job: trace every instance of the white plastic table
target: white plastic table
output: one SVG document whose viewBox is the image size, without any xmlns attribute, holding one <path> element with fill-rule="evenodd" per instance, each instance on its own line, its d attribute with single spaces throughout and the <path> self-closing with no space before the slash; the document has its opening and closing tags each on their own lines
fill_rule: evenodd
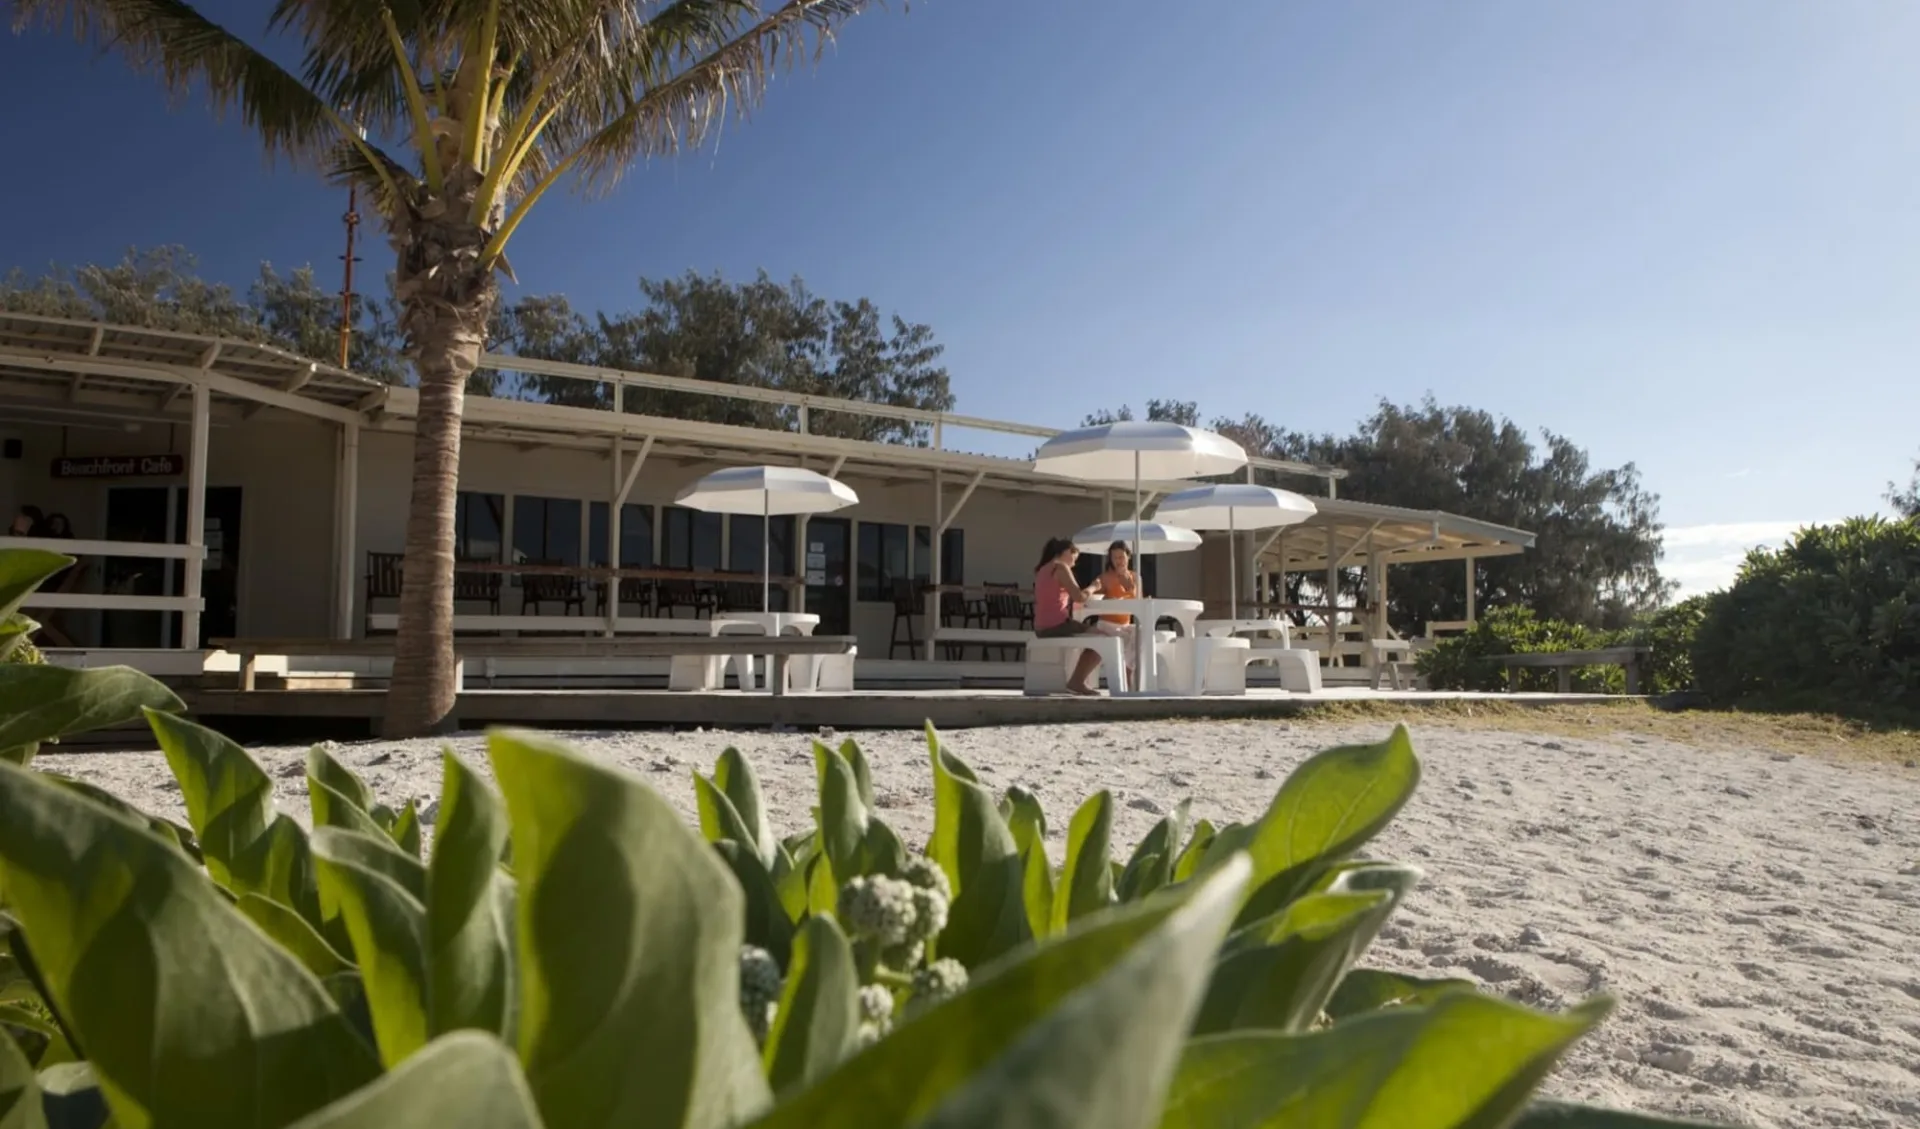
<svg viewBox="0 0 1920 1129">
<path fill-rule="evenodd" d="M 1204 604 L 1199 600 L 1141 599 L 1090 599 L 1078 613 L 1081 618 L 1128 613 L 1136 618 L 1135 647 L 1139 685 L 1133 693 L 1151 693 L 1156 692 L 1154 627 L 1161 618 L 1172 618 L 1179 624 L 1184 635 L 1193 636 L 1199 615 L 1204 611 Z"/>
<path fill-rule="evenodd" d="M 742 634 L 752 633 L 774 636 L 790 633 L 810 637 L 821 621 L 819 614 L 784 612 L 747 612 L 717 614 L 711 621 L 715 635 L 732 631 Z M 753 656 L 736 656 L 736 672 L 741 690 L 756 689 Z M 771 690 L 773 664 L 770 656 L 762 656 L 762 670 L 766 671 L 765 685 L 757 688 Z"/>
</svg>

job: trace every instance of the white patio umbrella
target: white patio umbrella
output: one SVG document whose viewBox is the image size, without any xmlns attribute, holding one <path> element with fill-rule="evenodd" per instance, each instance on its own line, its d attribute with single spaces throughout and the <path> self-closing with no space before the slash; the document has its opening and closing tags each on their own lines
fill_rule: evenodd
<svg viewBox="0 0 1920 1129">
<path fill-rule="evenodd" d="M 1202 537 L 1191 529 L 1150 521 L 1140 522 L 1124 521 L 1099 524 L 1082 529 L 1071 538 L 1076 548 L 1089 553 L 1104 553 L 1113 542 L 1133 538 L 1138 553 L 1153 554 L 1195 550 L 1201 547 Z"/>
<path fill-rule="evenodd" d="M 1160 500 L 1155 515 L 1171 518 L 1189 528 L 1203 530 L 1227 530 L 1229 537 L 1230 588 L 1230 619 L 1237 619 L 1237 547 L 1235 540 L 1238 531 L 1285 526 L 1302 522 L 1317 512 L 1316 505 L 1307 497 L 1288 491 L 1248 483 L 1229 483 L 1202 486 L 1178 492 Z"/>
<path fill-rule="evenodd" d="M 1219 434 L 1172 423 L 1152 421 L 1126 421 L 1068 430 L 1051 437 L 1036 453 L 1033 466 L 1036 472 L 1083 481 L 1117 483 L 1132 482 L 1134 493 L 1134 519 L 1123 524 L 1133 527 L 1134 558 L 1142 553 L 1142 536 L 1147 523 L 1142 520 L 1142 479 L 1160 480 L 1193 478 L 1229 473 L 1247 465 L 1247 455 L 1239 445 Z"/>
<path fill-rule="evenodd" d="M 679 504 L 707 512 L 733 514 L 760 514 L 763 519 L 763 611 L 770 611 L 770 516 L 830 512 L 858 503 L 858 496 L 851 488 L 836 480 L 804 468 L 779 466 L 748 466 L 717 470 L 684 487 L 675 498 Z"/>
</svg>

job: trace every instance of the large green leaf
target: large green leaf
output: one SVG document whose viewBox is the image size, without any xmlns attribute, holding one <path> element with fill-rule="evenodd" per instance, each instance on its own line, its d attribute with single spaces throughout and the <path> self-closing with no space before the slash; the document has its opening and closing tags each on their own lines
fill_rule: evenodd
<svg viewBox="0 0 1920 1129">
<path fill-rule="evenodd" d="M 397 813 L 393 827 L 390 830 L 390 836 L 402 851 L 416 859 L 420 858 L 422 851 L 422 829 L 416 804 L 411 800 Z"/>
<path fill-rule="evenodd" d="M 20 921 L 60 1016 L 79 1036 L 120 1126 L 165 1125 L 274 1129 L 370 1081 L 378 1068 L 312 974 L 246 920 L 172 844 L 81 797 L 11 765 L 0 765 L 0 861 L 5 867 L 10 912 Z"/>
<path fill-rule="evenodd" d="M 1186 829 L 1191 800 L 1183 800 L 1172 812 L 1159 821 L 1137 845 L 1115 885 L 1115 896 L 1122 901 L 1137 900 L 1173 881 L 1174 867 Z"/>
<path fill-rule="evenodd" d="M 548 1129 L 705 1129 L 736 1124 L 770 1099 L 753 1041 L 739 1010 L 738 956 L 742 938 L 742 896 L 726 867 L 667 801 L 640 781 L 535 735 L 496 732 L 488 739 L 493 766 L 509 811 L 519 889 L 520 1055 Z"/>
<path fill-rule="evenodd" d="M 837 876 L 843 881 L 863 873 L 864 846 L 868 829 L 868 810 L 859 793 L 859 785 L 852 768 L 845 759 L 823 744 L 816 741 L 814 745 L 819 794 L 818 821 L 823 848 Z"/>
<path fill-rule="evenodd" d="M 275 817 L 271 778 L 243 747 L 212 730 L 166 712 L 148 710 L 146 718 L 176 780 L 209 874 L 216 882 L 235 892 L 255 891 L 275 895 L 264 889 L 266 854 L 257 849 Z"/>
<path fill-rule="evenodd" d="M 725 793 L 715 782 L 695 771 L 692 775 L 694 784 L 697 819 L 703 835 L 709 842 L 716 843 L 727 841 L 741 842 L 757 853 L 756 836 Z"/>
<path fill-rule="evenodd" d="M 870 810 L 876 806 L 876 802 L 870 765 L 859 745 L 851 738 L 846 738 L 839 747 L 838 752 L 853 771 L 861 801 Z"/>
<path fill-rule="evenodd" d="M 426 879 L 430 1031 L 437 1035 L 464 1028 L 477 1028 L 505 1037 L 511 1030 L 509 1019 L 515 1001 L 510 952 L 511 921 L 502 915 L 497 885 L 511 881 L 496 866 L 508 837 L 506 814 L 499 799 L 482 779 L 449 750 L 443 754 L 443 779 L 438 827 Z"/>
<path fill-rule="evenodd" d="M 1113 805 L 1111 793 L 1103 790 L 1089 797 L 1074 814 L 1069 824 L 1063 865 L 1055 898 L 1050 932 L 1058 933 L 1065 929 L 1069 922 L 1110 907 L 1114 900 L 1110 845 Z"/>
<path fill-rule="evenodd" d="M 309 781 L 324 784 L 346 802 L 364 813 L 370 813 L 375 805 L 371 791 L 360 777 L 338 761 L 322 745 L 310 748 L 307 760 L 307 774 Z M 316 812 L 315 822 L 318 826 L 323 821 Z"/>
<path fill-rule="evenodd" d="M 1346 972 L 1393 908 L 1391 896 L 1378 891 L 1361 894 L 1319 894 L 1300 898 L 1281 913 L 1243 932 L 1257 935 L 1220 959 L 1194 1026 L 1195 1035 L 1247 1029 L 1301 1031 L 1314 1021 Z"/>
<path fill-rule="evenodd" d="M 313 826 L 317 828 L 330 827 L 388 841 L 396 854 L 402 853 L 399 844 L 393 841 L 391 834 L 374 816 L 353 802 L 352 798 L 319 779 L 310 776 L 308 786 Z"/>
<path fill-rule="evenodd" d="M 795 923 L 788 913 L 774 882 L 750 846 L 729 839 L 713 845 L 740 885 L 744 898 L 744 938 L 746 943 L 765 949 L 782 967 L 786 967 L 792 950 Z"/>
<path fill-rule="evenodd" d="M 248 893 L 237 897 L 235 907 L 283 948 L 296 957 L 307 969 L 324 982 L 326 977 L 352 969 L 352 964 L 331 946 L 314 927 L 293 910 L 282 904 L 257 894 Z"/>
<path fill-rule="evenodd" d="M 859 1022 L 858 992 L 860 984 L 850 943 L 830 917 L 811 917 L 794 937 L 791 958 L 779 1004 L 763 1053 L 768 1080 L 777 1094 L 790 1094 L 827 1076 L 852 1051 Z"/>
<path fill-rule="evenodd" d="M 715 765 L 712 781 L 729 800 L 751 838 L 744 843 L 756 852 L 765 866 L 772 867 L 777 840 L 767 816 L 765 803 L 757 776 L 749 760 L 735 748 L 730 746 L 722 752 Z"/>
<path fill-rule="evenodd" d="M 1387 825 L 1415 791 L 1421 770 L 1403 725 L 1385 741 L 1372 745 L 1338 747 L 1313 755 L 1288 776 L 1268 810 L 1246 837 L 1245 848 L 1254 861 L 1254 891 L 1239 920 L 1243 923 L 1271 915 L 1306 891 L 1326 868 L 1350 855 Z M 1209 857 L 1232 848 L 1235 838 L 1221 835 Z"/>
<path fill-rule="evenodd" d="M 0 1031 L 0 1129 L 47 1129 L 47 1122 L 42 1110 L 42 1099 L 39 1084 L 32 1066 L 21 1051 L 4 1031 Z"/>
<path fill-rule="evenodd" d="M 1327 1015 L 1336 1020 L 1389 1007 L 1430 1004 L 1445 993 L 1478 990 L 1474 981 L 1459 979 L 1420 978 L 1376 969 L 1353 969 L 1348 972 L 1323 1008 Z"/>
<path fill-rule="evenodd" d="M 1543 1101 L 1534 1103 L 1512 1123 L 1510 1129 L 1726 1129 L 1712 1123 L 1679 1119 L 1565 1103 Z"/>
<path fill-rule="evenodd" d="M 1350 1020 L 1310 1035 L 1247 1031 L 1191 1039 L 1168 1098 L 1161 1129 L 1485 1129 L 1506 1125 L 1565 1050 L 1604 1016 L 1609 1004 L 1598 999 L 1559 1016 L 1541 1013 L 1491 997 L 1463 993 L 1442 997 L 1430 1006 L 1394 1008 Z"/>
<path fill-rule="evenodd" d="M 1044 811 L 1037 797 L 1027 790 L 1015 785 L 1007 788 L 1006 797 L 1010 810 L 1007 820 L 1015 838 L 1017 846 L 1024 852 L 1030 842 L 1044 842 L 1046 835 L 1046 823 Z"/>
<path fill-rule="evenodd" d="M 27 597 L 49 578 L 76 563 L 74 558 L 61 554 L 35 549 L 0 549 L 0 619 L 4 619 L 18 611 Z"/>
<path fill-rule="evenodd" d="M 1052 869 L 1042 841 L 1036 838 L 1028 841 L 1021 846 L 1022 884 L 1022 901 L 1029 933 L 1037 939 L 1052 935 L 1053 910 L 1056 894 Z"/>
<path fill-rule="evenodd" d="M 139 721 L 144 709 L 178 712 L 184 709 L 183 703 L 166 687 L 144 674 L 126 667 L 72 669 L 56 665 L 0 664 L 0 759 L 17 764 L 26 764 L 40 744 L 69 736 Z"/>
<path fill-rule="evenodd" d="M 430 1126 L 463 1129 L 543 1129 L 519 1063 L 506 1046 L 490 1036 L 470 1031 L 442 1036 L 379 1081 L 299 1122 L 295 1129 L 407 1129 Z"/>
<path fill-rule="evenodd" d="M 905 867 L 910 853 L 896 831 L 877 815 L 869 813 L 866 834 L 862 845 L 861 870 L 863 874 L 898 877 Z"/>
<path fill-rule="evenodd" d="M 389 843 L 383 848 L 357 833 L 321 827 L 313 833 L 312 847 L 318 881 L 331 902 L 338 905 L 353 947 L 354 958 L 365 989 L 382 1062 L 391 1070 L 421 1048 L 430 1039 L 427 1006 L 426 908 L 420 899 L 389 871 L 377 868 L 385 855 L 404 858 Z"/>
<path fill-rule="evenodd" d="M 946 874 L 955 892 L 946 928 L 939 937 L 939 952 L 972 968 L 1005 953 L 1030 938 L 1024 898 L 1025 867 L 1013 835 L 993 793 L 980 784 L 969 766 L 942 747 L 931 725 L 927 733 L 935 783 L 934 827 L 929 854 Z"/>
<path fill-rule="evenodd" d="M 1178 882 L 1185 881 L 1193 876 L 1216 838 L 1216 829 L 1211 822 L 1203 818 L 1195 823 L 1188 842 L 1176 859 L 1172 881 Z"/>
<path fill-rule="evenodd" d="M 1218 868 L 1202 881 L 1087 921 L 1066 936 L 1034 946 L 983 976 L 967 990 L 908 1021 L 816 1085 L 788 1100 L 756 1126 L 760 1129 L 864 1129 L 874 1126 L 1017 1126 L 1033 1129 L 1099 1126 L 1103 1129 L 1135 1129 L 1153 1124 L 1217 945 L 1242 898 L 1248 867 L 1243 860 Z"/>
<path fill-rule="evenodd" d="M 782 906 L 790 923 L 797 924 L 808 912 L 808 898 L 807 879 L 812 855 L 808 854 L 800 859 L 794 858 L 783 845 L 777 847 L 770 875 Z"/>
<path fill-rule="evenodd" d="M 177 844 L 184 855 L 197 864 L 204 862 L 194 835 L 190 828 L 144 812 L 102 788 L 85 781 L 53 773 L 42 771 L 41 775 L 46 779 L 71 790 L 102 806 L 142 825 Z"/>
</svg>

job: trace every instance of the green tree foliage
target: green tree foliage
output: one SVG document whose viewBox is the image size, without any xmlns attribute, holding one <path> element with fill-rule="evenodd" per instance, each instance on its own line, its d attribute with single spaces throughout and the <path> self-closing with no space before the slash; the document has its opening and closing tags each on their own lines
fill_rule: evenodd
<svg viewBox="0 0 1920 1129">
<path fill-rule="evenodd" d="M 1913 474 L 1904 490 L 1891 482 L 1888 485 L 1887 499 L 1901 515 L 1910 519 L 1920 519 L 1920 458 L 1916 458 L 1914 465 Z"/>
<path fill-rule="evenodd" d="M 265 262 L 244 295 L 199 276 L 197 259 L 184 247 L 168 245 L 144 249 L 132 248 L 115 264 L 51 265 L 38 277 L 16 268 L 0 281 L 0 310 L 231 338 L 275 345 L 308 358 L 336 359 L 341 296 L 322 290 L 310 265 L 282 274 Z M 390 300 L 357 293 L 349 368 L 388 382 L 400 380 L 405 370 Z"/>
<path fill-rule="evenodd" d="M 1606 630 L 1537 617 L 1528 607 L 1514 606 L 1498 607 L 1479 619 L 1472 630 L 1444 641 L 1419 655 L 1419 668 L 1433 690 L 1497 691 L 1509 688 L 1508 675 L 1499 658 L 1511 654 L 1554 653 L 1633 645 L 1648 650 L 1640 666 L 1642 693 L 1665 694 L 1694 687 L 1691 649 L 1705 610 L 1705 598 L 1696 597 L 1643 614 L 1629 628 Z M 1613 666 L 1574 668 L 1570 678 L 1573 691 L 1584 693 L 1619 693 L 1625 690 L 1623 669 Z M 1551 669 L 1523 669 L 1514 670 L 1512 688 L 1525 691 L 1557 690 L 1557 672 Z"/>
<path fill-rule="evenodd" d="M 636 312 L 583 316 L 561 296 L 531 296 L 502 309 L 492 334 L 496 349 L 529 357 L 935 411 L 951 410 L 955 402 L 947 371 L 937 363 L 943 351 L 930 327 L 883 314 L 871 300 L 829 300 L 813 294 L 798 277 L 782 285 L 762 272 L 752 281 L 737 283 L 691 271 L 677 278 L 639 280 L 645 305 Z M 626 411 L 765 428 L 797 429 L 800 419 L 792 408 L 657 389 L 627 388 L 621 398 Z M 569 378 L 506 373 L 494 393 L 579 406 L 610 407 L 611 389 Z M 925 443 L 926 427 L 908 422 L 841 413 L 812 412 L 806 424 L 812 433 L 887 442 Z"/>
<path fill-rule="evenodd" d="M 1778 550 L 1756 549 L 1748 555 L 1732 587 L 1709 597 L 1691 656 L 1699 687 L 1716 702 L 1776 709 L 1811 709 L 1867 717 L 1920 715 L 1920 522 L 1857 518 L 1839 524 L 1804 528 Z"/>
<path fill-rule="evenodd" d="M 1333 466 L 1349 473 L 1337 486 L 1340 498 L 1452 513 L 1533 532 L 1538 542 L 1524 554 L 1482 560 L 1476 570 L 1476 607 L 1525 606 L 1542 619 L 1617 629 L 1667 600 L 1674 588 L 1657 571 L 1662 545 L 1657 496 L 1644 488 L 1635 465 L 1595 469 L 1586 451 L 1564 436 L 1544 431 L 1537 440 L 1510 420 L 1461 406 L 1443 406 L 1429 398 L 1416 406 L 1384 402 L 1349 435 L 1307 434 L 1284 429 L 1257 415 L 1214 419 L 1211 428 L 1234 439 L 1253 455 Z M 1416 632 L 1428 621 L 1466 619 L 1463 568 L 1456 562 L 1394 568 L 1388 613 L 1397 630 Z M 1147 418 L 1198 425 L 1198 405 L 1185 401 L 1149 401 Z M 1304 588 L 1317 588 L 1317 578 L 1293 573 L 1288 598 L 1298 601 Z M 1088 418 L 1089 424 L 1133 417 L 1125 407 Z M 1359 573 L 1343 576 L 1343 591 L 1359 592 Z M 1275 480 L 1269 484 L 1302 490 L 1299 479 Z"/>
</svg>

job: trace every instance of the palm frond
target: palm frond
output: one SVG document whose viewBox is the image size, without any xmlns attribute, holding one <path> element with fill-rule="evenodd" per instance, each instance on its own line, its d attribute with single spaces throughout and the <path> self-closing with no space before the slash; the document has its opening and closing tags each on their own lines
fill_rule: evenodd
<svg viewBox="0 0 1920 1129">
<path fill-rule="evenodd" d="M 198 86 L 204 88 L 217 114 L 235 111 L 259 135 L 270 155 L 285 156 L 305 164 L 320 164 L 341 136 L 342 123 L 334 107 L 353 103 L 328 100 L 259 51 L 180 0 L 13 0 L 15 31 L 37 23 L 53 28 L 70 27 L 79 39 L 122 54 L 137 70 L 160 77 L 170 92 L 182 97 Z"/>
<path fill-rule="evenodd" d="M 715 4 L 705 23 L 690 18 L 681 26 L 663 25 L 614 59 L 625 72 L 600 75 L 595 91 L 569 106 L 550 133 L 553 147 L 566 155 L 557 159 L 572 166 L 585 185 L 609 189 L 636 159 L 700 145 L 730 112 L 744 117 L 757 107 L 771 76 L 803 58 L 818 58 L 840 25 L 874 4 L 874 0 L 790 0 L 730 39 L 715 40 L 740 4 Z"/>
<path fill-rule="evenodd" d="M 342 185 L 352 184 L 366 192 L 381 215 L 393 216 L 402 202 L 398 197 L 403 192 L 414 198 L 420 194 L 419 182 L 412 173 L 376 148 L 364 148 L 345 141 L 331 150 L 326 162 L 325 172 L 329 180 Z"/>
</svg>

